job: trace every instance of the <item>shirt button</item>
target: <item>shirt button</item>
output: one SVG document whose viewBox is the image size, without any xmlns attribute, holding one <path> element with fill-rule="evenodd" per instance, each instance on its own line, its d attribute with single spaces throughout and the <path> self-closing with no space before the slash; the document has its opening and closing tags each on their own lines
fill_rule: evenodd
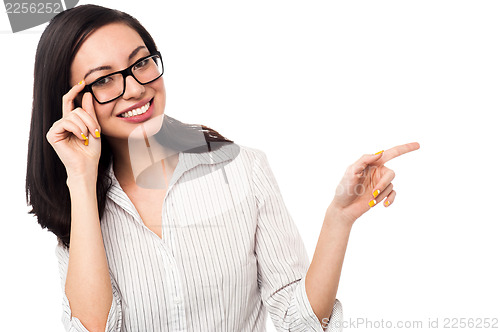
<svg viewBox="0 0 500 332">
<path fill-rule="evenodd" d="M 180 297 L 176 296 L 174 296 L 174 301 L 176 304 L 180 304 L 182 301 L 182 299 Z"/>
</svg>

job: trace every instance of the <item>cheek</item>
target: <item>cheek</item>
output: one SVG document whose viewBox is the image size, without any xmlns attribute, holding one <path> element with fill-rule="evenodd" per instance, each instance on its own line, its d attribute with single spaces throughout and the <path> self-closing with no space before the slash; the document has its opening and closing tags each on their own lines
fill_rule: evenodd
<svg viewBox="0 0 500 332">
<path fill-rule="evenodd" d="M 166 93 L 165 88 L 163 84 L 163 81 L 161 81 L 158 85 L 154 87 L 155 91 L 155 102 L 158 107 L 162 108 L 165 106 L 166 98 Z"/>
<path fill-rule="evenodd" d="M 161 77 L 161 78 L 154 82 L 153 83 L 152 88 L 157 92 L 155 93 L 159 94 L 165 95 L 165 87 L 163 77 Z"/>
<path fill-rule="evenodd" d="M 100 114 L 96 112 L 96 115 L 97 121 L 101 127 L 101 124 L 103 121 L 102 117 L 99 115 Z"/>
<path fill-rule="evenodd" d="M 103 105 L 101 105 L 94 101 L 94 110 L 97 120 L 98 121 L 100 125 L 106 122 L 109 118 L 113 117 L 114 111 L 114 103 L 107 104 Z"/>
</svg>

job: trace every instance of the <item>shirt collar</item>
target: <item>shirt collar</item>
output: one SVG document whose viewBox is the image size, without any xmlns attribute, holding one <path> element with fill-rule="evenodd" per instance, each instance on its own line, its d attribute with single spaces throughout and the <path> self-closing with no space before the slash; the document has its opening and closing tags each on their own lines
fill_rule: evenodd
<svg viewBox="0 0 500 332">
<path fill-rule="evenodd" d="M 180 152 L 180 156 L 179 161 L 180 162 L 182 156 L 183 163 L 180 165 L 183 167 L 183 171 L 186 171 L 197 166 L 201 164 L 215 164 L 224 162 L 229 160 L 233 160 L 239 154 L 240 150 L 240 146 L 234 143 L 220 142 L 211 142 L 210 144 L 212 151 L 208 151 L 200 153 L 196 153 Z"/>
<path fill-rule="evenodd" d="M 233 160 L 239 155 L 241 149 L 238 144 L 229 142 L 210 142 L 210 146 L 213 151 L 209 151 L 198 153 L 192 153 L 181 151 L 179 151 L 179 159 L 176 172 L 178 174 L 177 178 L 185 172 L 201 164 L 213 165 Z M 113 159 L 112 157 L 108 173 L 111 179 L 111 184 L 119 186 L 119 184 L 115 176 L 113 169 Z"/>
</svg>

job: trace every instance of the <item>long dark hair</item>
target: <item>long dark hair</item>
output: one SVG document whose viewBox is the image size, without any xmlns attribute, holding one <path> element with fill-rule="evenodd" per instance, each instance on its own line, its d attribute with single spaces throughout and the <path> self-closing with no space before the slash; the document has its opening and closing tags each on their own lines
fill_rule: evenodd
<svg viewBox="0 0 500 332">
<path fill-rule="evenodd" d="M 26 202 L 33 208 L 28 213 L 36 215 L 40 225 L 55 234 L 60 241 L 69 249 L 71 221 L 71 204 L 69 190 L 66 183 L 67 175 L 65 167 L 46 138 L 46 134 L 55 121 L 62 117 L 62 97 L 70 88 L 70 66 L 80 46 L 93 31 L 105 25 L 118 22 L 126 24 L 139 33 L 150 53 L 157 50 L 154 40 L 138 20 L 126 13 L 116 10 L 94 5 L 82 5 L 62 12 L 52 19 L 40 38 L 35 57 L 33 99 L 27 162 L 26 189 Z M 162 137 L 158 141 L 174 150 L 195 153 L 210 151 L 210 142 L 221 142 L 214 145 L 214 149 L 233 142 L 227 139 L 214 130 L 203 125 L 186 124 L 165 115 L 162 127 L 158 133 Z M 112 152 L 106 137 L 101 135 L 101 154 L 99 162 L 96 188 L 99 214 L 101 219 L 105 208 L 106 194 L 110 186 L 110 180 L 108 173 L 112 158 Z M 201 131 L 207 144 L 193 148 L 193 141 L 199 141 Z"/>
</svg>

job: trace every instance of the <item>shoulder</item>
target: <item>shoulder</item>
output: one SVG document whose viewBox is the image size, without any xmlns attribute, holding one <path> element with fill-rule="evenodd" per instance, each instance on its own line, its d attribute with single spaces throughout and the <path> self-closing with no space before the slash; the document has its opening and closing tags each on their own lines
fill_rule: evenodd
<svg viewBox="0 0 500 332">
<path fill-rule="evenodd" d="M 240 144 L 241 152 L 250 159 L 254 161 L 260 161 L 267 158 L 267 157 L 264 151 L 260 149 L 243 145 Z"/>
<path fill-rule="evenodd" d="M 253 180 L 258 183 L 267 182 L 271 179 L 271 181 L 274 181 L 274 176 L 269 162 L 266 153 L 261 149 L 253 147 L 243 146 L 240 145 L 241 147 L 242 154 L 245 158 L 251 171 Z"/>
<path fill-rule="evenodd" d="M 240 166 L 244 165 L 246 167 L 255 167 L 255 164 L 265 162 L 267 158 L 263 150 L 257 148 L 235 143 L 221 145 L 218 149 L 211 152 L 212 156 L 203 159 L 211 159 L 216 162 L 227 161 L 233 161 Z M 209 155 L 210 151 L 205 153 L 201 153 L 201 155 Z"/>
</svg>

